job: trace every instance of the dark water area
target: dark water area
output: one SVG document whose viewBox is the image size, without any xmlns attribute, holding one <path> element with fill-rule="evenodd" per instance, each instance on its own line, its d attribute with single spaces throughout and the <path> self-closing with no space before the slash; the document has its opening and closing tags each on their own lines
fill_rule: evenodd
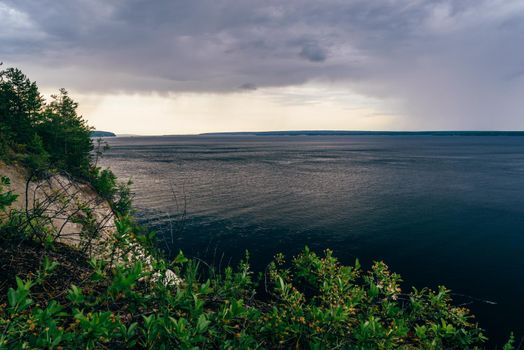
<svg viewBox="0 0 524 350">
<path fill-rule="evenodd" d="M 169 250 L 176 252 L 181 248 L 188 256 L 198 256 L 213 264 L 235 263 L 248 249 L 255 270 L 263 270 L 276 252 L 292 255 L 307 245 L 316 251 L 331 247 L 342 262 L 352 264 L 357 257 L 366 267 L 374 260 L 383 260 L 396 272 L 401 274 L 407 286 L 435 286 L 443 284 L 459 294 L 496 302 L 494 305 L 473 299 L 457 296 L 458 303 L 472 302 L 470 306 L 495 345 L 505 341 L 512 329 L 521 337 L 524 331 L 524 137 L 507 136 L 226 136 L 204 136 L 146 137 L 122 137 L 107 139 L 112 148 L 102 161 L 102 166 L 109 166 L 121 179 L 132 178 L 136 195 L 135 202 L 141 221 L 157 231 Z"/>
</svg>

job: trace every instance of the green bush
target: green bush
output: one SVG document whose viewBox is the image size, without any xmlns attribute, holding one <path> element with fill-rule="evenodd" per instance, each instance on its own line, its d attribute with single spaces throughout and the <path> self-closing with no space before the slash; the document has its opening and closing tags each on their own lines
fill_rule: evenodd
<svg viewBox="0 0 524 350">
<path fill-rule="evenodd" d="M 115 174 L 109 169 L 101 169 L 97 167 L 92 167 L 89 177 L 89 181 L 98 194 L 104 199 L 108 200 L 115 214 L 119 216 L 125 216 L 130 214 L 132 205 L 131 180 L 126 183 L 118 182 Z"/>
<path fill-rule="evenodd" d="M 14 211 L 9 208 L 17 199 L 18 195 L 9 190 L 10 184 L 10 179 L 4 176 L 0 176 L 0 241 L 8 237 L 20 237 L 24 234 L 19 231 L 17 223 L 18 219 L 18 213 Z"/>
<path fill-rule="evenodd" d="M 2 176 L 0 178 L 0 212 L 5 212 L 5 211 L 18 197 L 19 196 L 15 194 L 11 191 L 9 190 L 5 191 L 10 185 L 10 180 L 8 177 Z M 0 223 L 1 225 L 1 220 Z"/>
<path fill-rule="evenodd" d="M 132 213 L 132 201 L 133 195 L 131 189 L 132 182 L 130 180 L 125 183 L 118 183 L 117 187 L 116 194 L 113 198 L 112 203 L 113 210 L 121 216 L 125 216 Z"/>
<path fill-rule="evenodd" d="M 117 178 L 111 170 L 107 169 L 93 168 L 90 175 L 90 182 L 99 195 L 108 200 L 112 200 L 117 192 Z"/>
<path fill-rule="evenodd" d="M 228 268 L 222 273 L 216 273 L 202 268 L 198 261 L 185 258 L 181 253 L 171 264 L 159 259 L 155 264 L 155 271 L 164 277 L 168 267 L 184 278 L 179 286 L 166 286 L 139 262 L 129 265 L 117 265 L 112 268 L 102 261 L 93 260 L 90 278 L 81 285 L 70 285 L 61 299 L 36 303 L 32 290 L 45 282 L 46 276 L 52 276 L 56 264 L 45 260 L 35 279 L 18 278 L 15 285 L 9 289 L 6 304 L 0 308 L 0 349 L 29 348 L 80 349 L 115 348 L 166 349 L 252 349 L 257 348 L 280 349 L 298 348 L 323 349 L 331 348 L 350 349 L 479 349 L 486 339 L 481 330 L 473 321 L 467 310 L 452 306 L 449 291 L 442 287 L 436 292 L 426 289 L 403 294 L 399 288 L 400 276 L 390 272 L 383 263 L 376 263 L 367 273 L 358 266 L 341 266 L 328 250 L 322 258 L 307 249 L 293 259 L 290 268 L 283 268 L 283 256 L 278 256 L 270 266 L 267 277 L 268 298 L 258 298 L 252 272 L 246 259 L 236 269 Z"/>
</svg>

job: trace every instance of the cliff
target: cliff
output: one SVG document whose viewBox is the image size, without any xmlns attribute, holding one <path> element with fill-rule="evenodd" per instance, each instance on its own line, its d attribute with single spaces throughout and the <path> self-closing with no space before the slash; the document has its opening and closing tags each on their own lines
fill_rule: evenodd
<svg viewBox="0 0 524 350">
<path fill-rule="evenodd" d="M 0 174 L 9 178 L 11 182 L 11 189 L 18 197 L 15 203 L 11 206 L 11 210 L 17 210 L 28 218 L 37 215 L 45 220 L 51 229 L 50 233 L 55 241 L 83 249 L 87 243 L 94 243 L 92 239 L 100 239 L 104 240 L 110 237 L 115 228 L 115 217 L 108 202 L 100 197 L 89 184 L 80 182 L 63 175 L 52 175 L 45 179 L 29 179 L 29 174 L 26 169 L 18 165 L 10 165 L 0 162 Z M 88 253 L 94 253 L 89 249 Z"/>
<path fill-rule="evenodd" d="M 34 238 L 42 234 L 36 230 L 44 231 L 47 235 L 41 239 L 64 244 L 82 252 L 88 257 L 93 257 L 113 264 L 120 263 L 131 266 L 137 262 L 143 264 L 144 271 L 152 272 L 151 280 L 160 280 L 166 285 L 179 285 L 182 281 L 174 272 L 168 269 L 161 276 L 154 267 L 157 261 L 136 239 L 133 234 L 119 232 L 117 224 L 118 220 L 108 201 L 100 197 L 93 189 L 90 184 L 73 179 L 64 175 L 55 174 L 43 179 L 32 179 L 27 170 L 19 165 L 10 165 L 0 162 L 0 175 L 8 177 L 11 181 L 10 190 L 19 196 L 11 206 L 9 212 L 17 211 L 24 219 L 26 229 L 35 231 Z M 39 228 L 32 227 L 34 220 L 38 222 Z"/>
</svg>

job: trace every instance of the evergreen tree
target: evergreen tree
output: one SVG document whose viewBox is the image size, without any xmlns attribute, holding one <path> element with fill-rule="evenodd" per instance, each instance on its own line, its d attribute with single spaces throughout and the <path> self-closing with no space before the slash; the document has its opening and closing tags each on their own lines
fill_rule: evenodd
<svg viewBox="0 0 524 350">
<path fill-rule="evenodd" d="M 49 166 L 62 171 L 67 171 L 78 177 L 88 177 L 91 164 L 91 152 L 94 148 L 90 137 L 91 129 L 86 122 L 77 112 L 78 104 L 70 97 L 65 89 L 60 89 L 59 94 L 53 96 L 50 102 L 46 103 L 39 91 L 36 83 L 29 80 L 19 69 L 9 68 L 0 71 L 0 159 L 8 159 L 10 153 L 20 153 L 27 165 L 37 172 Z"/>
<path fill-rule="evenodd" d="M 9 68 L 0 72 L 0 124 L 2 124 L 2 136 L 12 142 L 19 144 L 26 144 L 32 140 L 34 133 L 33 127 L 38 123 L 43 103 L 43 98 L 39 92 L 36 83 L 30 81 L 19 69 Z"/>
<path fill-rule="evenodd" d="M 91 159 L 90 154 L 93 148 L 92 142 L 90 137 L 91 129 L 83 118 L 77 114 L 78 103 L 72 100 L 65 89 L 60 89 L 59 95 L 53 95 L 52 100 L 45 108 L 43 112 L 43 122 L 36 127 L 37 131 L 43 138 L 45 142 L 46 148 L 51 156 L 51 161 L 59 168 L 68 170 L 75 175 L 82 176 L 87 176 L 89 169 Z"/>
</svg>

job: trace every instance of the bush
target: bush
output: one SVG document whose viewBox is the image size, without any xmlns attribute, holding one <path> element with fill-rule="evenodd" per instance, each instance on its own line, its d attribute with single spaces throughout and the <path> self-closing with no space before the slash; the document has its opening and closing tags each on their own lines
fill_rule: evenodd
<svg viewBox="0 0 524 350">
<path fill-rule="evenodd" d="M 153 272 L 145 270 L 141 262 L 109 268 L 103 261 L 91 261 L 91 276 L 81 285 L 70 285 L 61 299 L 35 304 L 32 290 L 46 281 L 42 278 L 18 278 L 15 285 L 8 292 L 6 305 L 0 309 L 0 348 L 95 348 L 186 349 L 207 348 L 242 349 L 261 348 L 282 349 L 295 348 L 394 349 L 473 349 L 481 347 L 486 338 L 465 309 L 452 306 L 449 293 L 443 286 L 436 292 L 426 289 L 403 294 L 399 289 L 400 276 L 390 272 L 383 263 L 376 263 L 367 273 L 358 266 L 341 266 L 328 250 L 322 258 L 307 249 L 293 260 L 290 268 L 283 268 L 283 257 L 279 255 L 269 268 L 267 286 L 269 297 L 264 300 L 256 297 L 256 285 L 246 259 L 237 269 L 228 268 L 220 274 L 204 270 L 198 261 L 187 259 L 180 253 L 171 264 L 159 259 L 155 264 L 155 271 L 164 277 L 168 267 L 183 277 L 183 284 L 176 286 L 165 286 L 162 278 L 153 279 Z M 45 260 L 36 276 L 53 276 L 54 263 Z"/>
<path fill-rule="evenodd" d="M 2 176 L 0 178 L 0 212 L 5 212 L 5 210 L 19 197 L 11 191 L 6 191 L 6 187 L 8 188 L 10 185 L 10 180 L 8 177 Z M 1 225 L 1 220 L 0 223 Z"/>
<path fill-rule="evenodd" d="M 17 199 L 18 195 L 9 190 L 10 183 L 10 179 L 4 176 L 0 176 L 0 241 L 5 238 L 9 236 L 19 237 L 23 235 L 17 228 L 16 222 L 18 218 L 17 212 L 8 209 Z"/>
<path fill-rule="evenodd" d="M 111 170 L 107 169 L 93 168 L 90 175 L 90 182 L 99 195 L 105 199 L 112 200 L 117 192 L 117 178 Z"/>
<path fill-rule="evenodd" d="M 119 216 L 125 216 L 130 214 L 132 205 L 132 195 L 130 186 L 133 184 L 130 180 L 126 183 L 118 182 L 115 174 L 109 169 L 101 169 L 97 167 L 93 167 L 90 172 L 89 181 L 98 194 L 109 202 L 112 208 L 113 212 Z"/>
<path fill-rule="evenodd" d="M 127 183 L 118 183 L 117 188 L 116 194 L 113 198 L 112 203 L 113 210 L 120 216 L 126 216 L 132 213 L 132 203 L 133 195 L 131 189 L 132 182 L 128 181 Z"/>
</svg>

